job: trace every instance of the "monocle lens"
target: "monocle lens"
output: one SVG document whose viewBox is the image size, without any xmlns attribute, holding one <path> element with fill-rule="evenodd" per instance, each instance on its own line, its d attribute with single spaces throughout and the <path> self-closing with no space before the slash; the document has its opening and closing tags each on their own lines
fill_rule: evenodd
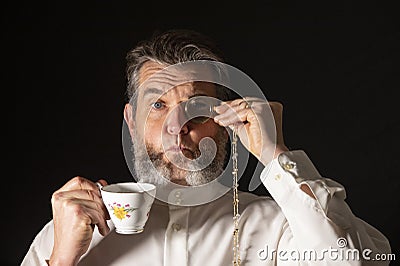
<svg viewBox="0 0 400 266">
<path fill-rule="evenodd" d="M 208 121 L 208 120 L 216 115 L 214 108 L 219 105 L 221 101 L 216 98 L 211 97 L 207 96 L 197 96 L 193 98 L 191 98 L 186 102 L 185 107 L 185 112 L 187 116 L 190 120 L 191 121 L 195 123 L 204 123 Z"/>
</svg>

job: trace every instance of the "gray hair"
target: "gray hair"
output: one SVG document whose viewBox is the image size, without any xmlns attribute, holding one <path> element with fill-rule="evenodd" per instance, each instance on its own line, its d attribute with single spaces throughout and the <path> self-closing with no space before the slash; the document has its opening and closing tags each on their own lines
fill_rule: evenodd
<svg viewBox="0 0 400 266">
<path fill-rule="evenodd" d="M 134 109 L 136 108 L 137 94 L 137 90 L 139 86 L 139 73 L 141 68 L 145 62 L 152 61 L 165 65 L 171 65 L 198 60 L 207 60 L 219 62 L 223 62 L 224 60 L 221 52 L 214 42 L 209 38 L 201 33 L 190 30 L 180 30 L 170 30 L 159 34 L 155 34 L 151 39 L 140 42 L 135 48 L 128 52 L 126 58 L 127 62 L 126 73 L 128 81 L 126 95 L 128 99 L 133 105 Z M 225 88 L 219 89 L 217 85 L 217 97 L 222 100 L 229 100 L 231 97 L 230 90 Z"/>
</svg>

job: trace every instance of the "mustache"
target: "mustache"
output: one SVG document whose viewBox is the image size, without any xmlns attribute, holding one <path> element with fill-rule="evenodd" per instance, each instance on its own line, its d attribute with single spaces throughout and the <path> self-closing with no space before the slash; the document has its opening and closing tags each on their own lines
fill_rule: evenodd
<svg viewBox="0 0 400 266">
<path fill-rule="evenodd" d="M 201 153 L 199 148 L 200 147 L 191 145 L 188 143 L 182 142 L 178 145 L 173 145 L 169 147 L 163 147 L 163 149 L 158 152 L 162 153 L 171 152 L 176 152 L 176 153 L 180 152 L 186 157 L 190 159 L 196 159 L 200 157 Z M 152 149 L 154 152 L 154 148 L 149 145 L 146 145 L 147 153 L 148 151 L 149 155 Z"/>
<path fill-rule="evenodd" d="M 168 181 L 172 179 L 176 170 L 181 171 L 182 176 L 185 175 L 186 183 L 192 186 L 196 186 L 210 182 L 219 176 L 223 171 L 229 160 L 230 143 L 223 130 L 218 131 L 216 135 L 212 137 L 217 145 L 217 153 L 211 164 L 201 170 L 189 171 L 181 169 L 177 169 L 175 165 L 167 159 L 164 151 L 171 147 L 160 147 L 144 140 L 136 131 L 133 138 L 131 138 L 132 142 L 131 150 L 133 157 L 133 171 L 139 180 L 161 185 L 166 185 Z M 178 153 L 184 151 L 189 159 L 195 160 L 202 155 L 198 146 L 194 143 L 178 139 L 177 142 L 171 144 L 178 148 Z M 178 160 L 183 156 L 172 153 L 169 155 Z"/>
</svg>

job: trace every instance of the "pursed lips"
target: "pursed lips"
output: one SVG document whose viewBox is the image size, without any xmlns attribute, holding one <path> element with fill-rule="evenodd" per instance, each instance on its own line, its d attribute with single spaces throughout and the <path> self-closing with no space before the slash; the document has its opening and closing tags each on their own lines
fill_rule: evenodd
<svg viewBox="0 0 400 266">
<path fill-rule="evenodd" d="M 173 152 L 177 153 L 180 152 L 185 153 L 187 154 L 188 152 L 193 156 L 196 154 L 192 151 L 193 150 L 185 146 L 181 145 L 182 146 L 172 146 L 165 150 L 165 152 Z M 186 155 L 185 157 L 187 157 Z"/>
<path fill-rule="evenodd" d="M 170 151 L 175 152 L 183 151 L 186 150 L 192 152 L 191 149 L 188 148 L 184 146 L 172 146 L 166 150 L 164 151 L 166 152 Z"/>
</svg>

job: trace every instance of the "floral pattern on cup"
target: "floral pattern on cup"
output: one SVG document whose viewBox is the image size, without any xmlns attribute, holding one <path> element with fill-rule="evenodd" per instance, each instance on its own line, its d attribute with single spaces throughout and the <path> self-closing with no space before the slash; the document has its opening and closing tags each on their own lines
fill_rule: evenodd
<svg viewBox="0 0 400 266">
<path fill-rule="evenodd" d="M 114 215 L 119 219 L 121 220 L 126 218 L 130 218 L 131 216 L 132 215 L 128 213 L 130 213 L 137 209 L 138 208 L 133 208 L 128 204 L 123 205 L 115 202 L 112 204 L 108 204 L 110 208 L 110 210 L 112 210 Z"/>
</svg>

